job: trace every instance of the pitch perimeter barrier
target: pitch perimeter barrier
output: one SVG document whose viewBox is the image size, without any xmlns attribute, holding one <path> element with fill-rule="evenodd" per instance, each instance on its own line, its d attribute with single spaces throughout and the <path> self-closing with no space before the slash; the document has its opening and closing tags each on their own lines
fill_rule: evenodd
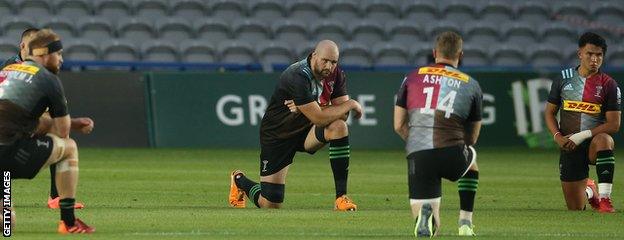
<svg viewBox="0 0 624 240">
<path fill-rule="evenodd" d="M 262 116 L 269 102 L 278 77 L 278 73 L 230 73 L 155 72 L 146 74 L 146 90 L 149 138 L 151 147 L 259 147 L 259 128 Z M 499 72 L 470 72 L 479 81 L 484 92 L 483 119 L 483 127 L 478 145 L 502 146 L 554 147 L 551 136 L 543 122 L 543 110 L 552 79 L 561 73 Z M 395 95 L 404 77 L 404 73 L 389 73 L 347 72 L 348 88 L 351 97 L 359 101 L 362 105 L 364 114 L 360 120 L 349 119 L 351 139 L 353 148 L 383 149 L 394 148 L 402 148 L 403 144 L 393 130 L 392 118 Z M 616 79 L 624 79 L 624 72 L 610 74 Z M 616 139 L 622 140 L 621 134 L 617 134 Z"/>
</svg>

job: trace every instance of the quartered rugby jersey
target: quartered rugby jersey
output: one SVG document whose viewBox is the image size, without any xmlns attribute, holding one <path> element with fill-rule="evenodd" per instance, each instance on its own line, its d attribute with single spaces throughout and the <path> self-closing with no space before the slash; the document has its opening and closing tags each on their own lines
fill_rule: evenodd
<svg viewBox="0 0 624 240">
<path fill-rule="evenodd" d="M 477 80 L 449 65 L 437 64 L 428 66 L 419 68 L 406 76 L 397 95 L 396 105 L 406 109 L 409 115 L 409 131 L 406 143 L 406 150 L 408 154 L 418 151 L 465 144 L 464 137 L 464 127 L 466 122 L 481 121 L 482 92 Z"/>
<path fill-rule="evenodd" d="M 621 97 L 618 85 L 610 76 L 601 72 L 593 75 L 588 78 L 584 78 L 579 75 L 578 67 L 566 69 L 561 71 L 561 76 L 553 81 L 548 99 L 548 102 L 559 106 L 560 112 L 560 130 L 563 135 L 567 135 L 594 128 L 606 121 L 605 111 L 620 111 Z"/>
<path fill-rule="evenodd" d="M 332 99 L 342 96 L 347 95 L 346 82 L 346 78 L 343 72 L 338 65 L 331 74 L 320 82 L 315 80 L 310 65 L 310 55 L 307 58 L 293 64 L 288 67 L 280 76 L 268 106 L 261 122 L 260 133 L 261 142 L 266 144 L 281 139 L 287 139 L 300 134 L 311 126 L 311 122 L 302 112 L 292 113 L 284 103 L 285 100 L 293 100 L 297 106 L 304 105 L 309 103 L 315 101 L 321 106 L 326 106 L 330 105 Z"/>
</svg>

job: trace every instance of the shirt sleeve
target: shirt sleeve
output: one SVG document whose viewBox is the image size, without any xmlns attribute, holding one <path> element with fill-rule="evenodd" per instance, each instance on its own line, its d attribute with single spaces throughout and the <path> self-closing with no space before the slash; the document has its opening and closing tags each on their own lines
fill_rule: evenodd
<svg viewBox="0 0 624 240">
<path fill-rule="evenodd" d="M 338 73 L 336 77 L 335 84 L 333 87 L 333 92 L 330 99 L 334 99 L 348 94 L 347 91 L 346 76 L 344 72 L 340 69 L 338 69 Z"/>
<path fill-rule="evenodd" d="M 606 102 L 605 111 L 621 111 L 621 93 L 618 84 L 612 79 L 610 79 L 607 86 L 606 99 L 605 97 Z"/>
<path fill-rule="evenodd" d="M 407 108 L 407 77 L 405 77 L 402 83 L 400 88 L 397 93 L 397 97 L 395 105 L 403 108 Z"/>
<path fill-rule="evenodd" d="M 472 104 L 471 105 L 471 109 L 469 114 L 467 120 L 471 122 L 481 121 L 482 119 L 482 106 L 483 96 L 482 91 L 479 85 L 477 83 L 475 93 Z"/>
<path fill-rule="evenodd" d="M 557 78 L 552 82 L 550 91 L 547 101 L 552 104 L 559 106 L 561 105 L 561 86 L 562 80 L 561 78 Z"/>
<path fill-rule="evenodd" d="M 293 100 L 295 105 L 300 106 L 314 101 L 319 97 L 313 95 L 312 86 L 308 79 L 300 74 L 294 74 L 293 78 L 288 81 L 288 87 L 289 91 L 292 95 Z"/>
<path fill-rule="evenodd" d="M 44 86 L 45 90 L 44 90 L 50 102 L 49 110 L 51 118 L 63 117 L 68 115 L 68 110 L 67 101 L 65 95 L 64 90 L 59 78 L 55 76 L 51 76 L 48 80 Z"/>
</svg>

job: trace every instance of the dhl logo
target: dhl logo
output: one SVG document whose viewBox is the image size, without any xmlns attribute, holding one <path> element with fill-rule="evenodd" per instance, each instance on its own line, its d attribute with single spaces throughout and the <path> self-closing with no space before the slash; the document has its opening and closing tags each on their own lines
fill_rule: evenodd
<svg viewBox="0 0 624 240">
<path fill-rule="evenodd" d="M 586 102 L 578 101 L 564 100 L 563 105 L 563 109 L 568 111 L 579 112 L 583 113 L 596 114 L 601 112 L 601 104 L 588 103 Z"/>
<path fill-rule="evenodd" d="M 444 69 L 446 68 L 428 67 L 423 67 L 419 69 L 418 74 L 424 74 L 439 75 L 448 77 L 456 79 L 464 82 L 468 82 L 469 80 L 469 76 L 463 73 L 455 71 Z"/>
<path fill-rule="evenodd" d="M 33 75 L 37 73 L 40 69 L 38 67 L 34 66 L 27 65 L 21 64 L 11 64 L 4 68 L 3 70 L 8 71 L 17 71 L 27 73 Z"/>
</svg>

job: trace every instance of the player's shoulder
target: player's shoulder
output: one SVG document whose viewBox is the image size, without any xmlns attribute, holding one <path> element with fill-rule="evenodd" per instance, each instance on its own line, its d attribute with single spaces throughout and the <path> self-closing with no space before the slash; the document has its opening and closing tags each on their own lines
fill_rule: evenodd
<svg viewBox="0 0 624 240">
<path fill-rule="evenodd" d="M 578 73 L 575 67 L 571 67 L 569 68 L 565 68 L 560 71 L 560 77 L 556 78 L 556 79 L 565 81 L 573 78 L 578 75 Z"/>
<path fill-rule="evenodd" d="M 299 61 L 292 64 L 285 70 L 283 72 L 281 76 L 282 80 L 283 80 L 291 82 L 308 81 L 307 80 L 312 78 L 312 71 L 308 65 L 305 59 L 300 61 Z"/>
<path fill-rule="evenodd" d="M 601 71 L 598 73 L 598 77 L 603 81 L 606 83 L 614 83 L 618 84 L 617 83 L 614 78 L 609 75 L 608 74 Z"/>
</svg>

